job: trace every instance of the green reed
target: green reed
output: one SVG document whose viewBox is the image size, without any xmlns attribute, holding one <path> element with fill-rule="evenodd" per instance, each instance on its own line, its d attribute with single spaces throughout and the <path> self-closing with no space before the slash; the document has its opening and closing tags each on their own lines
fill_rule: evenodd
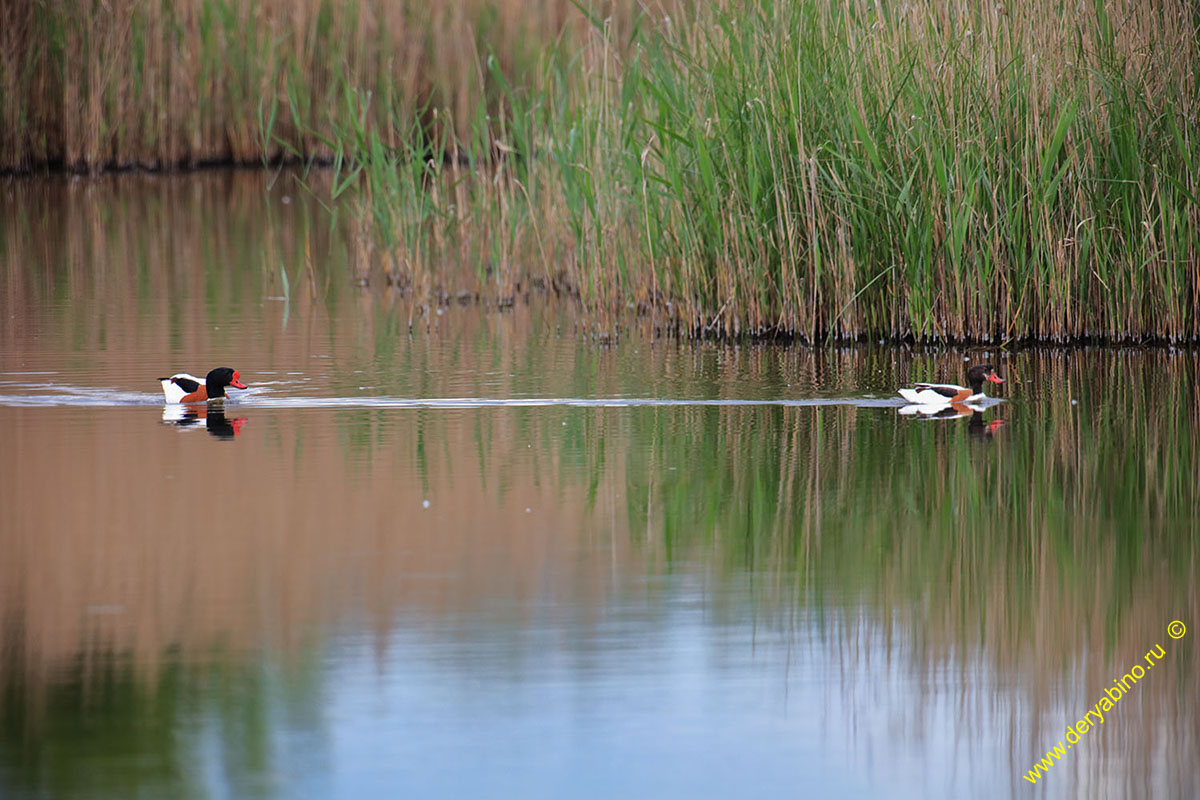
<svg viewBox="0 0 1200 800">
<path fill-rule="evenodd" d="M 898 10 L 857 3 L 778 4 L 754 0 L 728 10 L 673 8 L 616 30 L 598 19 L 586 47 L 575 57 L 543 57 L 535 92 L 491 71 L 500 116 L 477 109 L 471 140 L 422 141 L 423 183 L 380 192 L 415 154 L 381 157 L 377 131 L 347 151 L 347 164 L 364 165 L 385 252 L 393 246 L 389 215 L 399 212 L 414 226 L 431 217 L 486 237 L 505 231 L 505 267 L 519 275 L 558 274 L 607 328 L 631 305 L 666 329 L 690 335 L 789 334 L 808 340 L 870 336 L 925 340 L 1193 338 L 1200 332 L 1197 181 L 1196 23 L 1180 6 L 1149 9 L 1112 1 L 1082 8 L 1048 0 L 1017 10 L 947 1 L 927 10 Z M 445 183 L 472 185 L 465 205 L 449 202 Z M 465 155 L 473 170 L 449 175 Z M 436 248 L 422 254 L 437 261 L 446 255 Z"/>
<path fill-rule="evenodd" d="M 866 4 L 777 4 L 761 2 L 713 15 L 712 24 L 677 25 L 657 38 L 634 76 L 644 101 L 641 137 L 650 152 L 629 168 L 651 186 L 640 197 L 647 222 L 646 254 L 656 242 L 673 290 L 693 311 L 679 323 L 693 329 L 715 314 L 726 331 L 780 329 L 809 338 L 871 334 L 916 338 L 1113 337 L 1153 333 L 1168 337 L 1195 336 L 1196 238 L 1196 97 L 1184 55 L 1171 48 L 1177 34 L 1194 55 L 1195 27 L 1190 17 L 1164 18 L 1136 55 L 1119 45 L 1102 3 L 1082 14 L 1055 3 L 1035 4 L 1042 15 L 1064 13 L 1071 33 L 1053 53 L 1038 37 L 1050 24 L 952 3 L 908 17 Z"/>
</svg>

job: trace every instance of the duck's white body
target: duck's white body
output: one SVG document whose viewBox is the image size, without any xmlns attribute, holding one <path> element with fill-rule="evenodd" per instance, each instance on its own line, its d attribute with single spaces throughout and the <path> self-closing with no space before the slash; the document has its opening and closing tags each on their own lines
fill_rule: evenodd
<svg viewBox="0 0 1200 800">
<path fill-rule="evenodd" d="M 916 405 L 943 406 L 955 403 L 973 403 L 985 399 L 986 395 L 982 392 L 975 393 L 969 388 L 951 384 L 939 384 L 919 383 L 913 388 L 902 388 L 897 391 L 908 403 Z"/>
<path fill-rule="evenodd" d="M 205 386 L 205 380 L 186 373 L 178 373 L 168 378 L 160 379 L 166 402 L 171 403 L 180 403 L 183 397 L 191 391 L 195 391 L 196 387 L 188 388 L 180 385 L 178 381 L 188 381 L 193 382 L 198 386 Z"/>
</svg>

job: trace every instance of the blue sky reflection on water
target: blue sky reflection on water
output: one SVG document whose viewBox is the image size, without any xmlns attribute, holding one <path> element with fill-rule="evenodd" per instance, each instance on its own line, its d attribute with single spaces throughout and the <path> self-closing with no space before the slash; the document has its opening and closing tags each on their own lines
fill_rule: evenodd
<svg viewBox="0 0 1200 800">
<path fill-rule="evenodd" d="M 401 620 L 382 642 L 365 630 L 333 637 L 320 663 L 322 689 L 316 729 L 299 733 L 285 720 L 278 721 L 273 790 L 283 796 L 339 797 L 388 796 L 521 797 L 882 797 L 974 796 L 1004 777 L 1005 756 L 995 735 L 971 735 L 970 761 L 962 770 L 947 769 L 946 759 L 968 755 L 950 739 L 953 696 L 962 689 L 952 680 L 917 702 L 920 681 L 898 657 L 891 665 L 874 655 L 883 645 L 877 633 L 864 636 L 860 657 L 841 665 L 821 641 L 817 620 L 799 618 L 786 630 L 745 619 L 714 621 L 702 595 L 680 586 L 661 615 L 648 621 L 635 606 L 608 610 L 620 618 L 599 621 L 583 636 L 566 625 L 538 624 L 505 632 L 477 620 L 446 629 L 444 621 Z M 210 786 L 220 795 L 238 795 L 213 769 Z M 837 624 L 824 628 L 837 638 Z"/>
</svg>

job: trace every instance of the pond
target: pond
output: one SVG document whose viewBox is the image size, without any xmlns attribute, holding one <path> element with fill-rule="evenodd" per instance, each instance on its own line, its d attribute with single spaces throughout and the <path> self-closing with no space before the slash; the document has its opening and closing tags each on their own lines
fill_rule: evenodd
<svg viewBox="0 0 1200 800">
<path fill-rule="evenodd" d="M 617 340 L 595 338 L 573 305 L 532 290 L 503 310 L 457 300 L 456 277 L 439 304 L 364 277 L 349 213 L 335 221 L 287 175 L 212 171 L 184 176 L 14 180 L 0 185 L 0 790 L 4 798 L 489 796 L 494 797 L 1192 797 L 1200 793 L 1197 554 L 1200 487 L 1198 356 L 1195 349 L 993 349 L 872 344 L 820 347 L 663 340 L 634 320 Z M 937 419 L 903 414 L 895 389 L 917 378 L 960 382 L 965 364 L 988 361 L 1007 379 L 984 409 Z M 231 365 L 248 385 L 221 408 L 190 415 L 164 408 L 159 376 Z"/>
</svg>

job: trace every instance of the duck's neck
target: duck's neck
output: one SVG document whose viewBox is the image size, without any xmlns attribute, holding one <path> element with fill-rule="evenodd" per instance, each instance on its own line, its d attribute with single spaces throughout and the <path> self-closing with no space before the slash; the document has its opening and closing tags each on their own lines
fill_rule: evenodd
<svg viewBox="0 0 1200 800">
<path fill-rule="evenodd" d="M 969 380 L 969 385 L 973 396 L 983 393 L 983 380 L 981 379 Z M 210 390 L 210 397 L 212 396 Z"/>
</svg>

